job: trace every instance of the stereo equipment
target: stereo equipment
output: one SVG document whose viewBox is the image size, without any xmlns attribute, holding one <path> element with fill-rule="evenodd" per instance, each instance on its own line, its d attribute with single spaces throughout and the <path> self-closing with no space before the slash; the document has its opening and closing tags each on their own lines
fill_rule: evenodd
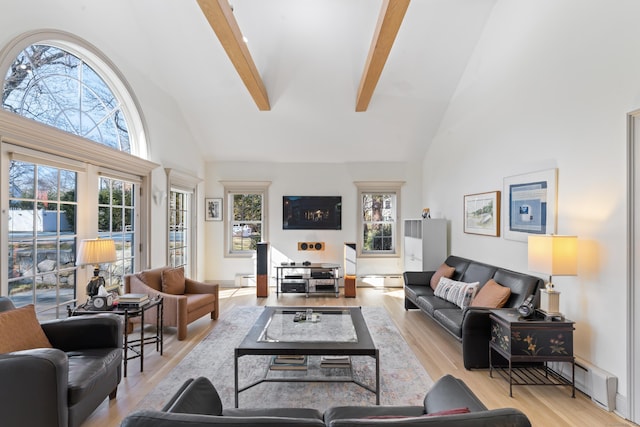
<svg viewBox="0 0 640 427">
<path fill-rule="evenodd" d="M 325 249 L 325 243 L 323 242 L 298 242 L 298 250 L 301 251 L 324 251 Z"/>
<path fill-rule="evenodd" d="M 256 257 L 256 297 L 268 297 L 269 289 L 269 264 L 268 260 L 269 244 L 265 242 L 257 244 Z"/>
</svg>

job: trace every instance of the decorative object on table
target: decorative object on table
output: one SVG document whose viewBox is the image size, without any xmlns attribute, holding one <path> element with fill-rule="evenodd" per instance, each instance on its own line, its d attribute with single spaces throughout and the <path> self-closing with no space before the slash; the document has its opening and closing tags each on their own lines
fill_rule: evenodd
<svg viewBox="0 0 640 427">
<path fill-rule="evenodd" d="M 547 316 L 562 316 L 559 309 L 559 303 L 560 293 L 554 287 L 551 277 L 560 275 L 569 276 L 577 275 L 577 236 L 547 235 L 531 235 L 528 239 L 528 270 L 549 275 L 549 280 L 546 285 L 545 289 L 541 289 L 540 308 Z"/>
<path fill-rule="evenodd" d="M 114 298 L 112 294 L 106 291 L 105 287 L 100 284 L 97 295 L 92 296 L 91 300 L 91 304 L 95 310 L 110 310 L 113 306 L 114 302 Z"/>
<path fill-rule="evenodd" d="M 503 193 L 506 218 L 503 235 L 507 239 L 526 242 L 528 234 L 554 234 L 556 230 L 557 169 L 551 169 L 504 178 L 504 186 Z"/>
<path fill-rule="evenodd" d="M 500 237 L 500 191 L 493 191 L 491 192 L 472 194 L 464 196 L 464 232 L 470 234 L 475 234 Z"/>
<path fill-rule="evenodd" d="M 424 208 L 422 212 L 422 218 L 425 219 L 429 218 L 431 217 L 430 212 L 430 208 Z"/>
<path fill-rule="evenodd" d="M 81 241 L 77 253 L 76 265 L 94 265 L 94 273 L 86 288 L 86 292 L 89 297 L 97 296 L 100 286 L 105 286 L 105 279 L 100 274 L 100 264 L 105 264 L 113 262 L 117 259 L 114 239 L 107 239 L 97 238 L 95 239 L 86 239 Z"/>
<path fill-rule="evenodd" d="M 223 207 L 223 202 L 222 198 L 205 198 L 205 221 L 222 221 L 223 217 L 222 211 Z"/>
</svg>

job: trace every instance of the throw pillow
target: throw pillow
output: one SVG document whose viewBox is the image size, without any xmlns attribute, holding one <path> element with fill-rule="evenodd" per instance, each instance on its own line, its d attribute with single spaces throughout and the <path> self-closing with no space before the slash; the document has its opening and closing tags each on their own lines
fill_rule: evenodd
<svg viewBox="0 0 640 427">
<path fill-rule="evenodd" d="M 183 295 L 185 291 L 185 284 L 184 269 L 185 268 L 181 267 L 176 268 L 166 269 L 162 271 L 162 292 L 170 294 L 179 295 Z"/>
<path fill-rule="evenodd" d="M 494 279 L 490 279 L 479 291 L 469 306 L 476 307 L 499 308 L 503 307 L 509 298 L 511 292 L 510 288 L 500 285 Z"/>
<path fill-rule="evenodd" d="M 436 296 L 453 303 L 463 309 L 468 306 L 475 296 L 479 283 L 479 282 L 468 283 L 455 281 L 442 276 L 434 293 Z"/>
<path fill-rule="evenodd" d="M 436 270 L 431 278 L 430 284 L 431 288 L 435 291 L 439 282 L 441 277 L 451 278 L 455 272 L 455 267 L 448 266 L 446 263 L 444 263 Z"/>
<path fill-rule="evenodd" d="M 9 352 L 39 348 L 53 348 L 44 332 L 37 318 L 33 304 L 0 313 L 0 354 Z"/>
</svg>

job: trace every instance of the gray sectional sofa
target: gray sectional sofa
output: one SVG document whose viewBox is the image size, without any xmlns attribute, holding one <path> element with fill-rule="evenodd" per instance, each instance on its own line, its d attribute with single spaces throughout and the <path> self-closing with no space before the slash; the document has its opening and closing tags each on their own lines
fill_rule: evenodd
<svg viewBox="0 0 640 427">
<path fill-rule="evenodd" d="M 419 309 L 437 322 L 446 330 L 462 342 L 464 365 L 466 369 L 487 368 L 489 364 L 488 353 L 490 337 L 490 309 L 486 307 L 467 307 L 462 309 L 457 305 L 436 296 L 430 284 L 434 271 L 408 272 L 404 272 L 405 309 Z M 510 295 L 503 308 L 518 308 L 529 295 L 535 295 L 537 305 L 538 289 L 544 286 L 544 282 L 541 278 L 456 256 L 450 255 L 443 263 L 456 269 L 451 280 L 463 282 L 479 282 L 480 289 L 491 279 L 503 286 L 510 288 Z"/>
<path fill-rule="evenodd" d="M 383 426 L 444 427 L 462 426 L 475 427 L 531 427 L 529 419 L 520 410 L 509 408 L 488 410 L 463 381 L 446 374 L 436 382 L 427 393 L 422 406 L 341 406 L 329 408 L 322 413 L 314 409 L 300 408 L 270 408 L 224 409 L 216 389 L 208 379 L 203 377 L 188 380 L 160 411 L 144 410 L 132 413 L 123 420 L 121 427 L 200 427 L 211 426 L 222 427 L 243 425 L 248 426 L 271 427 L 290 425 L 302 427 L 379 427 Z M 455 414 L 439 415 L 442 412 Z"/>
</svg>

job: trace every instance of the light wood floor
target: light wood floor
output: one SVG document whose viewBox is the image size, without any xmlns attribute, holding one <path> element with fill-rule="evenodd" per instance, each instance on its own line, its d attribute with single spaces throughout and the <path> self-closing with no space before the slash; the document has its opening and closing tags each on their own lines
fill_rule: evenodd
<svg viewBox="0 0 640 427">
<path fill-rule="evenodd" d="M 569 387 L 550 387 L 520 386 L 514 387 L 513 398 L 508 397 L 508 383 L 500 377 L 489 378 L 487 370 L 466 371 L 462 365 L 461 344 L 419 310 L 404 310 L 402 289 L 358 288 L 356 299 L 330 296 L 313 296 L 308 298 L 293 294 L 280 295 L 278 299 L 273 291 L 268 298 L 255 298 L 255 288 L 222 288 L 220 295 L 220 317 L 227 316 L 235 306 L 279 305 L 283 306 L 312 305 L 340 306 L 344 305 L 381 306 L 385 307 L 401 333 L 428 373 L 434 380 L 447 373 L 463 379 L 488 408 L 515 407 L 525 412 L 535 426 L 632 426 L 636 425 L 596 406 L 588 397 L 577 391 L 575 399 L 571 397 Z M 147 346 L 144 363 L 144 373 L 139 373 L 139 360 L 130 361 L 128 375 L 119 385 L 117 398 L 113 401 L 106 400 L 83 425 L 83 427 L 118 427 L 123 418 L 134 409 L 140 400 L 158 384 L 163 377 L 215 326 L 216 322 L 204 317 L 190 325 L 188 337 L 185 341 L 177 341 L 174 328 L 165 328 L 164 356 L 160 356 L 152 346 Z"/>
</svg>

